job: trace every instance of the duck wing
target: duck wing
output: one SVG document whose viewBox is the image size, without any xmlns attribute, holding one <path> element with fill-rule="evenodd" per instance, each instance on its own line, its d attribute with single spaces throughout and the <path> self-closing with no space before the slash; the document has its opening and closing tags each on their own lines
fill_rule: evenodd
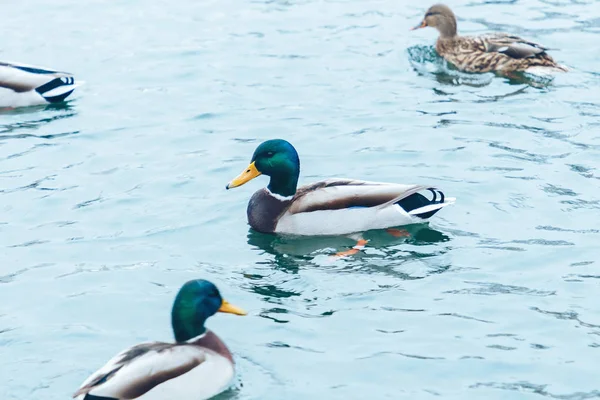
<svg viewBox="0 0 600 400">
<path fill-rule="evenodd" d="M 89 377 L 75 393 L 73 397 L 88 394 L 103 397 L 118 399 L 132 399 L 137 398 L 163 382 L 181 376 L 206 361 L 206 354 L 200 347 L 191 345 L 156 342 L 150 342 L 137 345 L 125 350 L 107 362 L 107 364 Z"/>
<path fill-rule="evenodd" d="M 64 72 L 56 71 L 28 65 L 5 62 L 0 62 L 0 87 L 10 89 L 18 93 L 30 91 L 57 79 L 63 78 L 65 84 L 74 79 L 71 74 Z"/>
<path fill-rule="evenodd" d="M 529 41 L 517 36 L 503 33 L 497 33 L 481 37 L 485 47 L 486 52 L 495 52 L 503 54 L 515 59 L 530 58 L 543 54 L 549 49 L 537 43 Z"/>
<path fill-rule="evenodd" d="M 337 210 L 358 207 L 384 207 L 401 201 L 421 191 L 431 189 L 427 186 L 419 185 L 408 185 L 345 179 L 331 179 L 300 187 L 291 202 L 288 212 L 294 214 L 323 210 Z"/>
</svg>

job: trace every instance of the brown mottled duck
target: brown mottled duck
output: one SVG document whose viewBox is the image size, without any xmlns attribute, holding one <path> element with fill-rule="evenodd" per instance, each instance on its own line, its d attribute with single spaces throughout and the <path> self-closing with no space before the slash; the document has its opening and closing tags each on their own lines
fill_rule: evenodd
<svg viewBox="0 0 600 400">
<path fill-rule="evenodd" d="M 413 30 L 427 27 L 435 27 L 440 33 L 436 45 L 436 51 L 442 57 L 460 70 L 473 73 L 496 72 L 507 74 L 514 72 L 525 72 L 546 74 L 554 72 L 567 72 L 568 68 L 557 63 L 547 52 L 547 48 L 541 45 L 507 33 L 494 33 L 478 36 L 460 36 L 457 32 L 457 23 L 455 15 L 448 6 L 441 4 L 435 4 L 428 9 L 421 23 L 413 28 Z"/>
</svg>

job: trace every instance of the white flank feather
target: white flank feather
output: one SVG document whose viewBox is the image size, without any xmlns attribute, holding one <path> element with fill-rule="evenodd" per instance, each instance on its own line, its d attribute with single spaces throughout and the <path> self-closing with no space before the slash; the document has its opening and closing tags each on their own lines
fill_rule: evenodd
<svg viewBox="0 0 600 400">
<path fill-rule="evenodd" d="M 304 213 L 292 214 L 284 214 L 275 228 L 278 233 L 313 236 L 324 235 L 342 235 L 355 232 L 362 232 L 374 229 L 383 229 L 391 227 L 427 222 L 428 220 L 406 213 L 397 203 L 384 208 L 372 207 L 343 209 L 339 210 L 322 210 Z M 453 203 L 447 202 L 423 207 L 419 210 L 431 211 L 425 208 L 438 209 Z"/>
<path fill-rule="evenodd" d="M 129 361 L 105 382 L 93 387 L 89 392 L 90 394 L 112 398 L 120 398 L 120 395 L 127 387 L 148 379 L 153 375 L 159 374 L 163 371 L 174 369 L 191 361 L 196 360 L 199 364 L 187 372 L 161 383 L 142 395 L 135 400 L 163 400 L 167 399 L 188 400 L 203 400 L 208 399 L 220 393 L 229 387 L 234 376 L 234 368 L 229 360 L 213 351 L 202 347 L 190 345 L 191 346 L 177 346 L 159 351 L 151 351 Z M 111 359 L 108 363 L 95 373 L 90 376 L 81 386 L 84 387 L 97 377 L 108 373 L 118 367 L 119 362 L 129 349 L 127 349 Z M 84 400 L 85 394 L 77 396 L 77 400 Z"/>
<path fill-rule="evenodd" d="M 0 87 L 0 108 L 4 108 L 11 107 L 9 108 L 27 107 L 31 106 L 49 104 L 46 100 L 36 92 L 33 90 L 25 92 L 16 92 L 10 89 Z"/>
<path fill-rule="evenodd" d="M 342 179 L 331 179 L 323 183 L 345 182 L 345 184 L 326 186 L 313 189 L 308 185 L 299 189 L 308 188 L 308 192 L 304 195 L 293 201 L 289 209 L 281 216 L 276 225 L 275 232 L 279 233 L 310 236 L 329 235 L 344 235 L 350 233 L 362 232 L 374 229 L 383 229 L 391 227 L 427 222 L 429 220 L 418 216 L 425 213 L 435 211 L 455 202 L 455 198 L 446 198 L 443 203 L 430 204 L 414 210 L 408 213 L 401 207 L 397 203 L 403 196 L 425 190 L 426 186 L 385 183 Z M 371 201 L 374 205 L 369 207 L 327 208 L 328 204 L 341 200 L 359 198 Z M 376 205 L 378 200 L 382 203 Z"/>
</svg>

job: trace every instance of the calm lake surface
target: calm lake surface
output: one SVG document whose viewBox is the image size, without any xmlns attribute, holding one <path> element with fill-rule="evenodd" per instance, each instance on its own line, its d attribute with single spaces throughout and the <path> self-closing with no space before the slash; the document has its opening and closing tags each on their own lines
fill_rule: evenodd
<svg viewBox="0 0 600 400">
<path fill-rule="evenodd" d="M 430 4 L 401 1 L 277 1 L 187 0 L 115 1 L 36 0 L 3 5 L 1 58 L 67 70 L 87 82 L 66 106 L 0 112 L 0 399 L 68 399 L 81 382 L 119 350 L 143 340 L 171 340 L 170 307 L 180 285 L 191 278 L 207 278 L 218 285 L 226 299 L 250 311 L 246 318 L 218 314 L 207 323 L 231 348 L 239 364 L 238 382 L 222 399 L 575 399 L 600 398 L 600 309 L 598 299 L 600 280 L 600 95 L 600 3 L 593 1 L 451 1 L 463 35 L 498 30 L 520 34 L 556 49 L 550 54 L 573 70 L 549 83 L 517 82 L 490 75 L 467 75 L 448 69 L 434 53 L 435 30 L 410 31 Z M 366 251 L 354 257 L 333 262 L 329 255 L 353 245 L 351 238 L 302 239 L 278 238 L 251 232 L 246 222 L 245 208 L 251 193 L 268 182 L 264 177 L 231 192 L 224 185 L 244 168 L 260 141 L 278 137 L 290 140 L 301 153 L 303 183 L 335 176 L 438 186 L 459 201 L 443 210 L 426 226 L 410 227 L 408 239 L 371 231 Z"/>
</svg>

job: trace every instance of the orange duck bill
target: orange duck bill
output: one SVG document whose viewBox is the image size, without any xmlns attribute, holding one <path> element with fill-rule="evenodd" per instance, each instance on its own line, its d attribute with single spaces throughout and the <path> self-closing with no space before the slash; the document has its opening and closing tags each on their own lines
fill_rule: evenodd
<svg viewBox="0 0 600 400">
<path fill-rule="evenodd" d="M 424 19 L 421 23 L 409 29 L 412 30 L 410 31 L 414 30 L 427 27 L 427 24 L 425 20 Z"/>
</svg>

